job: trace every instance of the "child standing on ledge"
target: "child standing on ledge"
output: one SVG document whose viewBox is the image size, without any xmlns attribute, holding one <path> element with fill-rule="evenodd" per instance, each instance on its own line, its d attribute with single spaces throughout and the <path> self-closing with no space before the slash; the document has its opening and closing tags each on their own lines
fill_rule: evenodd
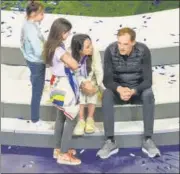
<svg viewBox="0 0 180 174">
<path fill-rule="evenodd" d="M 46 65 L 45 67 L 44 61 L 42 57 L 42 53 L 44 41 L 44 39 L 39 27 L 38 23 L 39 23 L 43 20 L 44 16 L 44 8 L 42 4 L 38 2 L 30 1 L 26 9 L 26 13 L 27 17 L 22 28 L 21 34 L 21 38 L 20 42 L 21 44 L 20 48 L 26 61 L 27 65 L 30 70 L 30 79 L 32 86 L 31 110 L 31 123 L 30 121 L 31 126 L 35 127 L 36 128 L 40 128 L 48 129 L 52 127 L 49 124 L 45 122 L 40 120 L 40 104 L 44 87 L 45 77 Z"/>
</svg>

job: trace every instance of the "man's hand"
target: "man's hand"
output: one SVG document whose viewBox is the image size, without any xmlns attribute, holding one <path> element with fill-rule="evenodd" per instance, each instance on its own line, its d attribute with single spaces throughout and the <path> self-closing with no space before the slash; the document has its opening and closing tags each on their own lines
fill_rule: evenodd
<svg viewBox="0 0 180 174">
<path fill-rule="evenodd" d="M 90 96 L 94 95 L 97 91 L 97 90 L 92 84 L 90 81 L 85 81 L 87 82 L 82 82 L 80 86 L 82 92 L 87 95 Z"/>
<path fill-rule="evenodd" d="M 131 94 L 132 96 L 136 94 L 136 90 L 135 89 L 131 89 Z"/>
<path fill-rule="evenodd" d="M 131 89 L 127 87 L 119 87 L 118 86 L 117 91 L 120 95 L 120 98 L 124 101 L 128 101 L 134 94 L 135 96 L 136 91 L 133 89 Z"/>
</svg>

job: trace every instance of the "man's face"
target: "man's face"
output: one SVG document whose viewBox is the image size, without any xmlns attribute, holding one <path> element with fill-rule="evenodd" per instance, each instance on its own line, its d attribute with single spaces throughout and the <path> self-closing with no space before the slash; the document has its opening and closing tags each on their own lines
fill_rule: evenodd
<svg viewBox="0 0 180 174">
<path fill-rule="evenodd" d="M 118 36 L 118 47 L 121 55 L 129 55 L 130 54 L 135 43 L 135 41 L 131 41 L 131 38 L 129 34 L 125 34 L 121 36 Z"/>
</svg>

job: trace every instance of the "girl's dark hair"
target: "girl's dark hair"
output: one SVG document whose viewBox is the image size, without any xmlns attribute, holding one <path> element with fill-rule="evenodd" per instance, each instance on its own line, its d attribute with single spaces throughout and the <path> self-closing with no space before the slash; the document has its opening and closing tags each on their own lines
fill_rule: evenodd
<svg viewBox="0 0 180 174">
<path fill-rule="evenodd" d="M 52 25 L 49 33 L 48 38 L 44 45 L 43 56 L 45 60 L 46 64 L 52 65 L 52 61 L 56 48 L 60 46 L 61 45 L 63 40 L 62 35 L 65 33 L 70 31 L 72 27 L 72 24 L 67 20 L 63 18 L 59 18 L 55 20 Z"/>
<path fill-rule="evenodd" d="M 31 13 L 40 11 L 44 10 L 44 6 L 39 2 L 32 0 L 30 1 L 29 1 L 27 6 L 26 9 L 26 14 L 28 18 L 31 14 Z"/>
<path fill-rule="evenodd" d="M 80 51 L 83 50 L 84 45 L 84 41 L 87 39 L 91 40 L 91 39 L 88 35 L 84 34 L 77 34 L 72 37 L 71 45 L 72 57 L 78 62 L 80 62 L 81 57 L 80 55 Z M 92 69 L 91 67 L 92 63 L 92 56 L 88 55 L 88 58 L 86 62 L 87 69 L 88 75 L 89 73 Z"/>
</svg>

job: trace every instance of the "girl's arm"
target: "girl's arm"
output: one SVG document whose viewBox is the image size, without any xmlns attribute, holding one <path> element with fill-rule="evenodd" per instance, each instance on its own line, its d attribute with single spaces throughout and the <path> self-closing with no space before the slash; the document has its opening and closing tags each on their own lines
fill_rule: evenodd
<svg viewBox="0 0 180 174">
<path fill-rule="evenodd" d="M 66 51 L 64 55 L 63 53 L 63 57 L 62 55 L 61 59 L 69 68 L 73 70 L 77 70 L 78 68 L 78 64 L 76 60 L 67 52 Z"/>
<path fill-rule="evenodd" d="M 64 49 L 60 47 L 58 47 L 57 49 L 56 47 L 55 54 L 58 60 L 60 60 L 68 67 L 73 70 L 73 71 L 78 69 L 78 64 L 76 60 L 71 56 L 69 52 L 68 52 Z"/>
</svg>

